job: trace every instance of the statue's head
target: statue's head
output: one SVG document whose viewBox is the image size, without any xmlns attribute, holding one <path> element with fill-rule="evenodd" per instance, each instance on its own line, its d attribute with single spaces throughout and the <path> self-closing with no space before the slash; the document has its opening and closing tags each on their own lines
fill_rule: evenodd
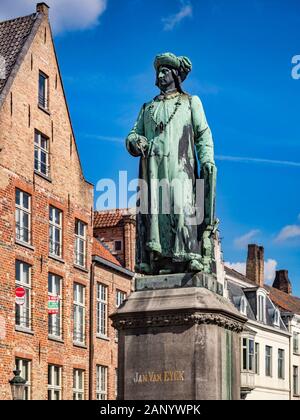
<svg viewBox="0 0 300 420">
<path fill-rule="evenodd" d="M 156 84 L 160 90 L 164 92 L 176 89 L 182 91 L 181 87 L 181 83 L 185 80 L 192 68 L 192 64 L 190 60 L 186 57 L 178 57 L 171 53 L 164 53 L 156 56 L 155 60 L 154 65 L 156 72 Z"/>
</svg>

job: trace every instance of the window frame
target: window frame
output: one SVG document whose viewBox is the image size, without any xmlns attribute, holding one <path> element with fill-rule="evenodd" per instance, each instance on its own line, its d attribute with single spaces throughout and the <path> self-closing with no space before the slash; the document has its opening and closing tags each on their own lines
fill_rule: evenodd
<svg viewBox="0 0 300 420">
<path fill-rule="evenodd" d="M 243 337 L 242 338 L 242 364 L 241 362 L 243 372 L 248 372 L 255 373 L 255 342 L 253 338 Z"/>
<path fill-rule="evenodd" d="M 31 276 L 32 266 L 24 261 L 16 259 L 15 264 L 15 287 L 21 287 L 25 289 L 25 301 L 24 305 L 17 305 L 15 302 L 15 326 L 18 328 L 30 330 L 32 326 L 32 283 Z M 26 266 L 28 270 L 27 278 L 28 276 L 28 284 L 24 280 L 24 267 Z M 17 275 L 18 271 L 20 275 L 20 279 L 17 279 Z M 20 320 L 19 323 L 17 322 L 18 316 Z M 18 270 L 17 267 L 18 263 L 20 266 Z M 25 322 L 22 322 L 21 319 L 25 319 Z M 24 318 L 24 312 L 27 313 Z M 28 295 L 28 301 L 26 300 Z M 19 307 L 19 310 L 16 308 Z M 20 314 L 17 312 L 20 311 Z"/>
<path fill-rule="evenodd" d="M 57 400 L 53 398 L 53 394 L 54 396 L 57 391 L 59 396 L 58 400 L 62 400 L 62 366 L 57 365 L 53 364 L 48 364 L 48 387 L 47 385 L 48 393 L 48 401 L 49 399 L 49 391 L 51 396 L 50 400 Z M 59 384 L 55 385 L 54 383 L 49 383 L 51 382 L 55 382 L 55 369 L 58 369 L 58 371 Z M 49 368 L 50 370 L 50 377 L 49 374 Z"/>
<path fill-rule="evenodd" d="M 84 393 L 85 387 L 85 370 L 81 369 L 74 368 L 73 371 L 73 400 L 85 400 L 85 391 Z M 82 385 L 81 389 L 80 387 L 80 375 L 82 375 L 82 380 L 81 378 Z M 77 398 L 80 396 L 82 396 L 82 398 Z"/>
<path fill-rule="evenodd" d="M 107 285 L 103 283 L 97 282 L 97 291 L 96 298 L 97 302 L 96 306 L 97 310 L 97 314 L 96 318 L 97 320 L 96 324 L 96 329 L 97 337 L 102 337 L 107 338 L 108 336 L 108 294 L 109 290 Z"/>
<path fill-rule="evenodd" d="M 115 253 L 122 252 L 123 252 L 123 241 L 119 239 L 120 240 L 114 240 L 114 251 Z M 120 249 L 116 249 L 116 244 L 119 243 L 120 243 Z"/>
<path fill-rule="evenodd" d="M 48 296 L 53 296 L 58 297 L 59 301 L 59 314 L 48 314 L 48 335 L 51 339 L 51 337 L 58 339 L 62 339 L 63 335 L 63 278 L 60 276 L 50 272 L 48 274 Z M 58 317 L 59 322 L 58 320 L 59 325 L 58 328 L 59 334 L 56 334 L 53 330 L 53 325 L 49 326 L 54 322 L 49 323 L 51 318 L 52 322 L 55 318 L 56 321 Z M 50 280 L 52 284 L 52 288 L 56 289 L 56 285 L 55 280 L 59 280 L 59 294 L 58 294 L 54 292 L 50 292 L 49 287 Z"/>
<path fill-rule="evenodd" d="M 16 369 L 21 371 L 20 375 L 21 375 L 22 378 L 26 380 L 25 387 L 24 396 L 23 400 L 31 400 L 31 384 L 32 364 L 32 360 L 19 357 L 15 357 L 15 363 Z M 23 365 L 27 364 L 27 368 Z"/>
<path fill-rule="evenodd" d="M 73 283 L 73 342 L 76 344 L 85 345 L 86 339 L 86 287 L 79 283 Z M 82 300 L 81 302 L 79 290 L 82 289 Z M 78 332 L 78 323 L 80 322 L 80 327 Z M 81 324 L 82 320 L 82 326 Z"/>
<path fill-rule="evenodd" d="M 63 211 L 55 206 L 49 205 L 49 255 L 52 257 L 59 258 L 63 258 Z M 59 249 L 59 253 L 52 252 L 53 250 L 53 243 L 54 245 L 54 252 L 57 245 Z M 59 234 L 59 242 L 55 241 L 56 233 L 57 231 Z M 55 212 L 58 212 L 59 219 L 59 223 L 56 223 L 56 216 Z M 51 219 L 52 216 L 52 221 Z"/>
<path fill-rule="evenodd" d="M 257 321 L 262 323 L 266 323 L 266 295 L 260 292 L 260 293 L 257 294 Z"/>
<path fill-rule="evenodd" d="M 268 377 L 272 377 L 273 371 L 273 365 L 272 367 L 273 361 L 273 348 L 270 346 L 266 345 L 265 348 L 265 376 Z M 267 349 L 271 350 L 270 351 L 270 353 L 268 355 Z M 269 366 L 269 370 L 268 368 Z"/>
<path fill-rule="evenodd" d="M 48 111 L 49 109 L 49 76 L 45 73 L 43 71 L 39 70 L 38 89 L 38 105 L 43 109 Z M 44 95 L 41 94 L 41 86 L 40 82 L 42 78 L 44 82 L 43 83 Z"/>
<path fill-rule="evenodd" d="M 299 333 L 294 331 L 293 334 L 293 354 L 299 355 L 299 338 L 300 334 Z"/>
<path fill-rule="evenodd" d="M 75 265 L 82 268 L 86 268 L 87 258 L 87 224 L 80 220 L 81 219 L 76 219 L 75 222 L 75 254 L 74 259 L 75 257 Z M 80 232 L 79 226 L 83 226 L 83 236 Z M 83 252 L 80 251 L 80 243 L 84 244 L 83 245 Z M 80 256 L 82 257 L 83 262 L 81 265 L 81 261 Z"/>
<path fill-rule="evenodd" d="M 285 350 L 283 349 L 278 349 L 278 379 L 285 379 Z"/>
<path fill-rule="evenodd" d="M 34 169 L 35 173 L 44 176 L 48 178 L 50 177 L 50 141 L 49 137 L 44 134 L 40 131 L 39 130 L 35 130 L 34 137 Z M 47 148 L 42 147 L 42 140 L 44 140 L 46 144 Z M 45 157 L 46 162 L 42 162 L 42 155 L 46 156 Z M 45 167 L 45 171 L 42 170 L 42 165 L 46 166 Z M 37 152 L 37 156 L 36 158 L 36 154 Z"/>
<path fill-rule="evenodd" d="M 293 396 L 299 396 L 299 366 L 293 365 Z"/>
<path fill-rule="evenodd" d="M 260 373 L 260 343 L 256 342 L 255 342 L 254 347 L 255 359 L 254 364 L 255 362 L 255 374 L 259 375 Z"/>
<path fill-rule="evenodd" d="M 15 193 L 15 236 L 16 240 L 27 245 L 31 245 L 31 228 L 32 207 L 31 198 L 32 200 L 31 194 L 24 191 L 19 188 L 16 188 Z M 24 228 L 24 220 L 22 216 L 26 214 L 28 218 L 28 226 Z M 24 234 L 19 233 L 25 229 L 28 234 L 28 241 L 24 240 Z M 28 196 L 28 208 L 24 206 L 24 195 Z M 19 191 L 20 204 L 17 203 L 17 195 Z M 18 216 L 19 218 L 19 224 L 18 221 Z"/>
<path fill-rule="evenodd" d="M 107 400 L 108 398 L 108 367 L 103 365 L 97 365 L 96 368 L 96 400 Z M 104 383 L 104 389 L 101 388 Z M 104 373 L 104 381 L 103 378 L 103 371 Z"/>
</svg>

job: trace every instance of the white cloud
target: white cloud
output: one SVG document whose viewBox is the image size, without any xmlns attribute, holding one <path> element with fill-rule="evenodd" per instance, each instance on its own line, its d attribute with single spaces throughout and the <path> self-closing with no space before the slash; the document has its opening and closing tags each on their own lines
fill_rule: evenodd
<svg viewBox="0 0 300 420">
<path fill-rule="evenodd" d="M 279 160 L 273 160 L 261 158 L 243 157 L 239 157 L 223 155 L 218 155 L 217 154 L 216 159 L 222 161 L 227 161 L 243 163 L 253 163 L 268 164 L 284 166 L 300 167 L 300 162 L 287 161 Z"/>
<path fill-rule="evenodd" d="M 163 18 L 162 21 L 164 24 L 164 30 L 167 31 L 172 31 L 176 25 L 177 25 L 184 19 L 188 17 L 192 17 L 193 11 L 192 5 L 188 3 L 181 1 L 182 5 L 180 10 L 179 12 L 168 17 L 167 18 Z"/>
<path fill-rule="evenodd" d="M 254 237 L 258 235 L 260 232 L 260 230 L 256 229 L 254 229 L 250 231 L 242 236 L 235 239 L 234 242 L 235 246 L 242 248 L 246 247 Z"/>
<path fill-rule="evenodd" d="M 265 261 L 264 268 L 264 278 L 266 283 L 272 283 L 275 278 L 276 269 L 278 264 L 276 260 L 272 259 L 267 259 L 269 260 Z M 226 266 L 244 275 L 246 275 L 246 263 L 244 262 L 237 262 L 235 263 L 225 262 L 225 266 Z"/>
<path fill-rule="evenodd" d="M 96 25 L 100 17 L 106 9 L 107 4 L 107 0 L 46 0 L 46 2 L 50 7 L 49 14 L 51 23 L 54 33 L 60 33 L 65 31 L 80 30 L 86 29 Z M 8 19 L 32 13 L 35 11 L 37 0 L 1 0 L 0 20 Z"/>
<path fill-rule="evenodd" d="M 277 242 L 283 242 L 289 239 L 300 237 L 300 225 L 288 225 L 283 228 L 277 236 L 275 240 Z"/>
</svg>

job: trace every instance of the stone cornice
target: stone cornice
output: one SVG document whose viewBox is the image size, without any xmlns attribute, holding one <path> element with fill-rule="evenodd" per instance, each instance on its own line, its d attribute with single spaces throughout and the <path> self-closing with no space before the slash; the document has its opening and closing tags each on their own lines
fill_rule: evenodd
<svg viewBox="0 0 300 420">
<path fill-rule="evenodd" d="M 176 313 L 163 313 L 149 314 L 145 316 L 130 314 L 124 316 L 115 314 L 111 317 L 113 321 L 113 327 L 119 330 L 153 327 L 159 327 L 176 326 L 202 324 L 213 324 L 225 329 L 239 333 L 243 331 L 244 322 L 242 321 L 222 313 L 210 312 L 178 312 Z"/>
</svg>

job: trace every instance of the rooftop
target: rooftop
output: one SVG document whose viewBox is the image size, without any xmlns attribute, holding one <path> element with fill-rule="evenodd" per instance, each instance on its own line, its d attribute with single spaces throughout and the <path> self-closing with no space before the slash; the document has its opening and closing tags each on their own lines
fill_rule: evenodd
<svg viewBox="0 0 300 420">
<path fill-rule="evenodd" d="M 132 215 L 132 212 L 128 209 L 113 209 L 115 210 L 99 211 L 95 211 L 94 214 L 94 228 L 98 228 L 111 227 L 117 226 L 123 219 L 124 216 L 128 216 Z"/>
<path fill-rule="evenodd" d="M 92 254 L 93 256 L 97 256 L 110 262 L 120 267 L 121 267 L 121 264 L 101 242 L 95 238 L 93 238 L 93 247 Z"/>
</svg>

